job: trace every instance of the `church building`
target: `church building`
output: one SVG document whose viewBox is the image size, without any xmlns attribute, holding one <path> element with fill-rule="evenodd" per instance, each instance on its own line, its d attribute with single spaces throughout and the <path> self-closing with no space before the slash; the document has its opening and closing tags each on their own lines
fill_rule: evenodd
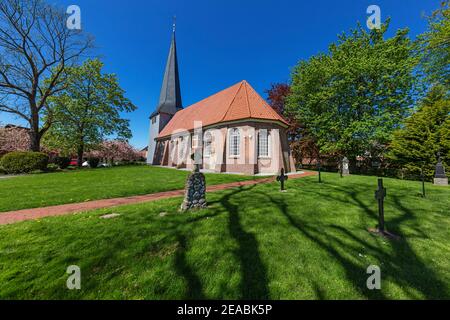
<svg viewBox="0 0 450 320">
<path fill-rule="evenodd" d="M 195 161 L 204 171 L 250 174 L 278 174 L 283 167 L 288 172 L 296 171 L 289 146 L 287 135 L 288 122 L 270 107 L 264 99 L 244 80 L 233 85 L 186 108 L 182 106 L 175 34 L 175 30 L 173 33 L 158 106 L 156 110 L 150 117 L 150 136 L 147 162 L 151 165 L 192 169 Z"/>
</svg>

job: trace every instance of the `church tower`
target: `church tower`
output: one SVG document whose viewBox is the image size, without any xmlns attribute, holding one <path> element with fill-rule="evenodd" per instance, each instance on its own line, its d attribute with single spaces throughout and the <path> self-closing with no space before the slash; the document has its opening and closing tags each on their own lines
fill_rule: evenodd
<svg viewBox="0 0 450 320">
<path fill-rule="evenodd" d="M 175 23 L 173 29 L 171 44 L 167 61 L 158 105 L 155 112 L 152 113 L 150 117 L 150 134 L 148 147 L 147 164 L 158 164 L 155 158 L 156 141 L 155 140 L 163 129 L 171 119 L 175 113 L 182 109 L 182 104 L 178 66 L 176 45 L 175 28 Z"/>
</svg>

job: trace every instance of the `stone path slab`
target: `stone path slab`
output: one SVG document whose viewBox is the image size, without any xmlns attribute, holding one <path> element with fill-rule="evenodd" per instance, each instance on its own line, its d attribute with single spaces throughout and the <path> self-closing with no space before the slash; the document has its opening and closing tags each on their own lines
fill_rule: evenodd
<svg viewBox="0 0 450 320">
<path fill-rule="evenodd" d="M 184 196 L 184 189 L 182 190 L 168 191 L 145 195 L 132 196 L 128 197 L 98 200 L 86 202 L 61 205 L 39 208 L 29 209 L 0 213 L 0 225 L 5 225 L 30 220 L 34 220 L 51 216 L 57 216 L 88 211 L 131 204 L 134 204 Z M 238 187 L 269 183 L 273 182 L 277 179 L 274 177 L 270 177 L 268 178 L 228 183 L 227 184 L 215 185 L 207 187 L 207 192 L 212 192 L 234 188 Z M 288 177 L 291 179 L 295 179 L 318 174 L 314 172 L 303 172 L 301 173 L 293 174 Z"/>
</svg>

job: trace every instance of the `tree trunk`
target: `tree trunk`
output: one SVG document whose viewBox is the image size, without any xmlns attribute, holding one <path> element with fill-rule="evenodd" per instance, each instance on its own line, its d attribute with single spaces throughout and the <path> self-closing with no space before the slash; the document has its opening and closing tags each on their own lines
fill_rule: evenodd
<svg viewBox="0 0 450 320">
<path fill-rule="evenodd" d="M 80 144 L 79 148 L 78 146 L 77 155 L 77 164 L 79 168 L 81 168 L 83 163 L 84 148 L 84 144 Z"/>
<path fill-rule="evenodd" d="M 30 101 L 32 112 L 31 111 L 30 132 L 30 150 L 34 152 L 40 152 L 40 145 L 41 135 L 39 129 L 39 116 L 37 112 L 35 104 Z"/>
<path fill-rule="evenodd" d="M 30 150 L 34 152 L 40 152 L 40 135 L 38 132 L 34 132 L 33 128 L 32 130 L 31 128 L 30 135 Z"/>
</svg>

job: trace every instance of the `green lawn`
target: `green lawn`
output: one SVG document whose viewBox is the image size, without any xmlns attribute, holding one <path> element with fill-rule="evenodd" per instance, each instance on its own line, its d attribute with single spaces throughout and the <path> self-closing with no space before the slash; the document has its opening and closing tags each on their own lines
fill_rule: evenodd
<svg viewBox="0 0 450 320">
<path fill-rule="evenodd" d="M 450 188 L 439 188 L 428 185 L 428 198 L 419 197 L 420 183 L 385 179 L 388 195 L 386 203 L 386 218 L 388 229 L 402 237 L 400 241 L 389 241 L 370 234 L 365 230 L 376 225 L 376 203 L 374 197 L 376 178 L 353 176 L 340 179 L 336 174 L 323 174 L 325 183 L 318 185 L 316 176 L 287 182 L 288 193 L 280 193 L 276 184 L 259 185 L 209 194 L 210 208 L 192 213 L 178 213 L 180 198 L 61 217 L 49 218 L 0 227 L 0 298 L 61 299 L 169 299 L 190 298 L 235 299 L 239 298 L 302 299 L 450 299 Z M 68 275 L 64 272 L 69 265 L 80 265 L 82 276 L 82 290 L 70 292 L 65 286 Z M 381 267 L 382 291 L 371 291 L 366 288 L 367 267 L 373 264 Z M 98 218 L 106 213 L 121 213 L 120 217 L 108 220 Z"/>
<path fill-rule="evenodd" d="M 0 212 L 70 203 L 84 202 L 85 201 L 154 193 L 163 191 L 183 189 L 188 172 L 177 170 L 157 167 L 143 166 L 129 166 L 127 167 L 118 167 L 55 173 L 31 175 L 0 179 Z M 207 182 L 211 185 L 253 179 L 251 176 L 216 174 L 206 174 Z"/>
</svg>

